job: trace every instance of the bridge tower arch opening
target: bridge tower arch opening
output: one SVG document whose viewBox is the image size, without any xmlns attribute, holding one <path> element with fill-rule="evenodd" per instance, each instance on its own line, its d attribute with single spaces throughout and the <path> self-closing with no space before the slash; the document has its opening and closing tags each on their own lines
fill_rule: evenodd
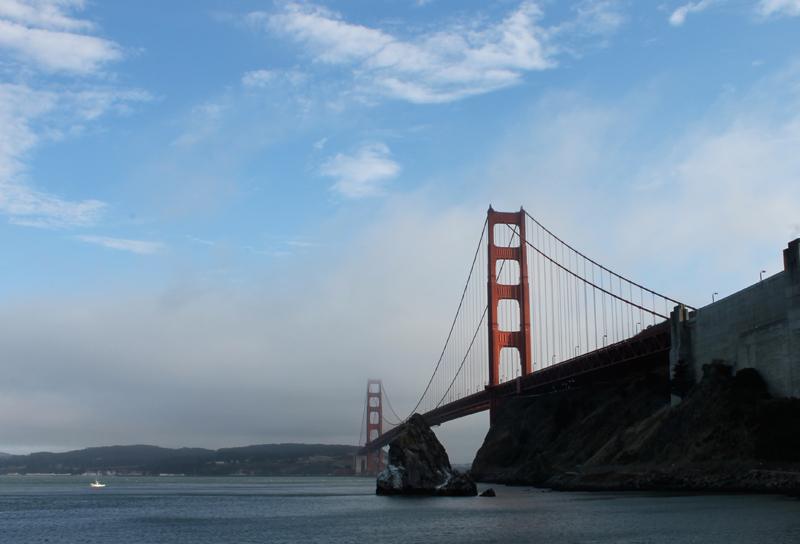
<svg viewBox="0 0 800 544">
<path fill-rule="evenodd" d="M 529 291 L 525 225 L 526 214 L 521 207 L 519 212 L 498 212 L 489 207 L 488 214 L 488 342 L 489 383 L 487 387 L 490 392 L 503 381 L 531 374 L 531 335 Z M 501 368 L 502 361 L 510 359 L 506 353 L 512 348 L 518 353 L 518 372 L 522 376 L 503 375 L 503 369 L 509 374 L 514 373 Z M 490 420 L 494 420 L 499 400 L 492 394 L 490 402 Z M 501 327 L 500 313 L 504 314 L 504 326 Z M 512 301 L 517 304 L 505 302 L 501 305 L 501 301 Z M 501 360 L 501 351 L 504 356 Z M 509 366 L 507 362 L 503 367 Z"/>
</svg>

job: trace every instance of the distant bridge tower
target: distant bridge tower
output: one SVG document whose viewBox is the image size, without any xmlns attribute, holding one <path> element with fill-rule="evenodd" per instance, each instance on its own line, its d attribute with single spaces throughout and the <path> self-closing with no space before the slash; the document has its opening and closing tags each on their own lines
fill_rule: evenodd
<svg viewBox="0 0 800 544">
<path fill-rule="evenodd" d="M 489 389 L 500 384 L 499 368 L 501 349 L 506 348 L 514 348 L 518 350 L 522 376 L 531 373 L 531 348 L 528 271 L 527 264 L 525 220 L 526 215 L 523 209 L 514 213 L 497 212 L 490 207 L 488 211 L 488 270 L 489 354 Z M 500 330 L 498 318 L 498 308 L 501 300 L 517 301 L 519 315 L 519 329 L 515 331 Z M 515 262 L 518 266 L 519 276 L 515 284 L 508 285 L 498 283 L 498 263 L 503 261 Z M 518 245 L 510 247 L 498 247 L 495 243 L 495 225 L 507 225 L 515 235 Z M 494 420 L 499 400 L 492 394 L 490 402 L 490 420 Z"/>
<path fill-rule="evenodd" d="M 368 380 L 366 424 L 366 442 L 367 444 L 381 436 L 383 433 L 383 416 L 382 411 L 383 403 L 382 384 L 381 380 Z M 369 473 L 382 471 L 382 449 L 378 448 L 367 453 L 366 460 L 366 471 Z"/>
</svg>

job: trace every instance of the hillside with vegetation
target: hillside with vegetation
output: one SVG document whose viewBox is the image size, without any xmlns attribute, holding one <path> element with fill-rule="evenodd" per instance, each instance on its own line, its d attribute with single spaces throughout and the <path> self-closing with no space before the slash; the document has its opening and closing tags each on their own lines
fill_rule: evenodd
<svg viewBox="0 0 800 544">
<path fill-rule="evenodd" d="M 307 476 L 346 475 L 352 472 L 353 455 L 356 450 L 356 446 L 311 444 L 266 444 L 215 450 L 196 448 L 184 448 L 174 449 L 143 445 L 98 447 L 60 453 L 40 452 L 24 455 L 13 455 L 0 459 L 0 474 L 94 474 L 143 475 L 177 474 L 189 476 Z"/>
</svg>

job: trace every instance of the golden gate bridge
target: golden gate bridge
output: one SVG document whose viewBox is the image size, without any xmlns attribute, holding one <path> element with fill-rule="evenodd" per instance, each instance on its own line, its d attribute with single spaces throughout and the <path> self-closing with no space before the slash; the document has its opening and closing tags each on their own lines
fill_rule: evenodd
<svg viewBox="0 0 800 544">
<path fill-rule="evenodd" d="M 537 393 L 579 385 L 633 365 L 667 361 L 671 343 L 669 320 L 671 307 L 692 308 L 614 273 L 561 240 L 521 208 L 519 212 L 497 212 L 490 207 L 453 322 L 431 378 L 411 414 L 419 412 L 431 426 L 486 410 L 493 421 L 501 398 Z M 369 380 L 362 429 L 367 438 L 357 454 L 364 459 L 364 471 L 373 472 L 382 469 L 382 448 L 390 442 L 404 420 L 395 414 L 380 380 Z"/>
</svg>

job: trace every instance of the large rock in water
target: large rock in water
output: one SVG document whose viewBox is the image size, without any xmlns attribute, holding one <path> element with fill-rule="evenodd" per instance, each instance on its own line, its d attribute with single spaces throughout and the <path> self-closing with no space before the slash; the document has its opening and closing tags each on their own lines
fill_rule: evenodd
<svg viewBox="0 0 800 544">
<path fill-rule="evenodd" d="M 452 469 L 446 452 L 422 416 L 415 414 L 409 418 L 400 432 L 390 443 L 388 468 L 378 475 L 376 494 L 401 495 L 424 494 L 446 496 L 477 496 L 477 487 L 471 476 Z"/>
</svg>

